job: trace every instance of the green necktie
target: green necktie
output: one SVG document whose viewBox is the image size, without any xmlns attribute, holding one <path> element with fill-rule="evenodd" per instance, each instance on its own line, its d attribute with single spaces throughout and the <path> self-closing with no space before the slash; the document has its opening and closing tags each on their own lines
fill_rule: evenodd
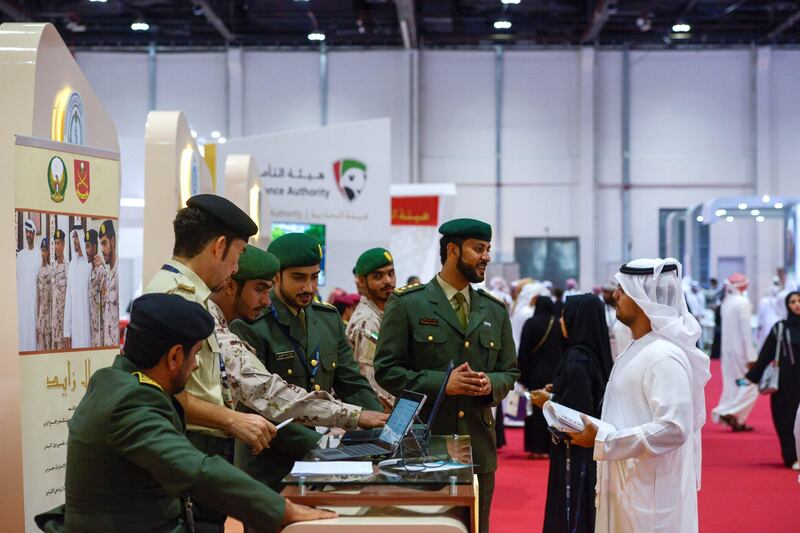
<svg viewBox="0 0 800 533">
<path fill-rule="evenodd" d="M 464 294 L 458 291 L 453 298 L 454 303 L 453 308 L 458 319 L 463 329 L 465 330 L 467 326 L 468 320 L 466 310 L 466 300 Z"/>
</svg>

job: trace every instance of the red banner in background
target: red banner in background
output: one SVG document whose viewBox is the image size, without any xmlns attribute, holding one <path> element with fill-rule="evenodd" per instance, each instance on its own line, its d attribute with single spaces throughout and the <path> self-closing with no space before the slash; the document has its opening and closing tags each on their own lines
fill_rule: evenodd
<svg viewBox="0 0 800 533">
<path fill-rule="evenodd" d="M 414 197 L 392 197 L 391 202 L 391 225 L 438 226 L 438 212 L 439 196 L 416 196 Z"/>
</svg>

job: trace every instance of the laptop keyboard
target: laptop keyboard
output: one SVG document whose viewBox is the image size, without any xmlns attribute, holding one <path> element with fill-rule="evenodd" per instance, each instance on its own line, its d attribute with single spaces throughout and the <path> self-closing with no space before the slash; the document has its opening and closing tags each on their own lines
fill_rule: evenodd
<svg viewBox="0 0 800 533">
<path fill-rule="evenodd" d="M 337 449 L 350 456 L 380 455 L 389 453 L 386 449 L 373 444 L 359 444 L 355 445 L 348 445 Z"/>
</svg>

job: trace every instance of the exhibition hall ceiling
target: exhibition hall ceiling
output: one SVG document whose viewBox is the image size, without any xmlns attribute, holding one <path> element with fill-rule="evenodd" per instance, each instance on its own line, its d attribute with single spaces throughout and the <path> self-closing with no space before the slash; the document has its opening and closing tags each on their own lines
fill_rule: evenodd
<svg viewBox="0 0 800 533">
<path fill-rule="evenodd" d="M 387 47 L 433 48 L 460 47 L 488 47 L 498 44 L 519 47 L 597 44 L 604 46 L 668 47 L 764 44 L 794 44 L 800 42 L 800 0 L 661 0 L 651 1 L 623 0 L 220 0 L 0 0 L 0 21 L 45 21 L 55 23 L 68 45 L 77 48 L 139 48 L 149 46 L 184 48 L 211 48 L 227 46 L 308 48 L 321 46 L 366 48 Z"/>
</svg>

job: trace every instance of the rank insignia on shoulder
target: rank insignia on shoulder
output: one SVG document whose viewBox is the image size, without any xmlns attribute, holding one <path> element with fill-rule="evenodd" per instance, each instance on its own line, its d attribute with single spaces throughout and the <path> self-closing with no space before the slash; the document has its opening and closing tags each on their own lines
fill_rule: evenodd
<svg viewBox="0 0 800 533">
<path fill-rule="evenodd" d="M 421 325 L 438 326 L 439 322 L 438 319 L 432 318 L 420 318 L 419 323 Z"/>
<path fill-rule="evenodd" d="M 393 293 L 397 295 L 401 295 L 424 287 L 424 285 L 420 283 L 416 283 L 408 285 L 401 287 L 399 287 L 393 290 Z"/>
<path fill-rule="evenodd" d="M 335 306 L 327 302 L 323 301 L 318 301 L 314 300 L 316 301 L 312 301 L 312 304 L 318 306 L 318 307 L 322 307 L 327 309 L 336 310 Z"/>
<path fill-rule="evenodd" d="M 141 372 L 137 371 L 132 373 L 133 375 L 137 377 L 140 384 L 148 385 L 157 388 L 162 391 L 164 390 L 161 385 L 154 380 Z"/>
<path fill-rule="evenodd" d="M 506 306 L 505 302 L 504 302 L 500 299 L 491 293 L 482 289 L 478 289 L 478 293 L 487 297 L 488 297 L 494 301 L 501 305 L 505 308 Z"/>
<path fill-rule="evenodd" d="M 196 292 L 196 288 L 192 285 L 181 282 L 179 282 L 177 286 L 178 290 L 184 291 L 193 294 Z"/>
</svg>

